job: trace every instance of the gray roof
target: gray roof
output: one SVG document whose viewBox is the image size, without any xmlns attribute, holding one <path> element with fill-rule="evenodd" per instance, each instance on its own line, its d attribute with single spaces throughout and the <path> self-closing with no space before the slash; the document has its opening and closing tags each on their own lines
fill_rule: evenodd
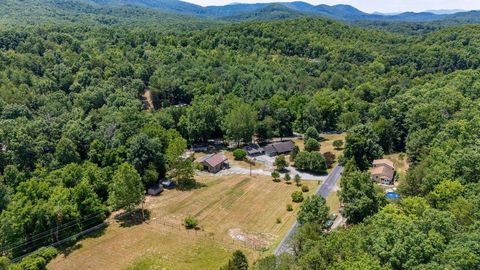
<svg viewBox="0 0 480 270">
<path fill-rule="evenodd" d="M 292 141 L 284 141 L 286 142 L 281 142 L 273 144 L 273 146 L 277 152 L 278 153 L 285 153 L 290 152 L 293 150 L 294 144 Z"/>
<path fill-rule="evenodd" d="M 267 154 L 274 153 L 281 154 L 290 152 L 293 150 L 294 144 L 292 141 L 283 141 L 285 142 L 281 142 L 270 144 L 264 147 L 264 149 Z"/>
</svg>

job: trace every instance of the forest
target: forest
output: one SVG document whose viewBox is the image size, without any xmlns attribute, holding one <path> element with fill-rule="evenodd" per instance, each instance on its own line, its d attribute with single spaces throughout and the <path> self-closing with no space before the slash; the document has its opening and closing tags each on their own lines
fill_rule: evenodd
<svg viewBox="0 0 480 270">
<path fill-rule="evenodd" d="M 253 269 L 477 269 L 480 264 L 480 119 L 480 25 L 466 25 L 432 29 L 419 33 L 362 28 L 320 18 L 299 18 L 290 20 L 253 22 L 226 25 L 201 21 L 192 27 L 180 26 L 176 32 L 168 25 L 158 26 L 155 20 L 142 21 L 146 26 L 89 23 L 90 18 L 80 22 L 48 21 L 17 26 L 7 22 L 0 30 L 0 253 L 0 269 L 42 269 L 57 251 L 42 247 L 101 223 L 114 209 L 132 208 L 140 202 L 147 186 L 167 176 L 177 180 L 180 189 L 192 187 L 192 161 L 180 157 L 190 145 L 220 138 L 243 144 L 251 142 L 253 137 L 263 141 L 315 129 L 319 132 L 348 131 L 341 199 L 345 205 L 349 227 L 325 234 L 316 220 L 306 220 L 295 235 L 295 254 L 264 258 L 252 264 Z M 399 187 L 403 200 L 398 204 L 389 204 L 376 192 L 366 170 L 373 159 L 392 152 L 406 152 L 412 165 Z M 145 90 L 151 91 L 154 107 L 148 111 L 141 100 Z M 139 195 L 134 202 L 125 197 L 129 191 Z M 34 252 L 16 264 L 9 261 Z"/>
</svg>

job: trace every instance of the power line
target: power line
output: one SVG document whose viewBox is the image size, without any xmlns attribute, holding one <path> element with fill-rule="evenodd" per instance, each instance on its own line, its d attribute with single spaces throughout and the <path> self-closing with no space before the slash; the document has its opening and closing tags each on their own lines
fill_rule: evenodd
<svg viewBox="0 0 480 270">
<path fill-rule="evenodd" d="M 6 253 L 13 250 L 27 245 L 30 246 L 42 239 L 52 236 L 53 233 L 57 233 L 65 231 L 65 230 L 74 226 L 81 225 L 81 223 L 85 223 L 86 221 L 94 219 L 102 215 L 103 215 L 103 213 L 99 213 L 94 215 L 89 215 L 90 217 L 85 219 L 83 218 L 79 218 L 70 222 L 68 226 L 63 225 L 58 227 L 58 230 L 57 228 L 53 228 L 43 232 L 35 235 L 36 237 L 32 239 L 21 242 L 23 243 L 17 244 L 15 243 L 2 247 L 2 253 Z"/>
</svg>

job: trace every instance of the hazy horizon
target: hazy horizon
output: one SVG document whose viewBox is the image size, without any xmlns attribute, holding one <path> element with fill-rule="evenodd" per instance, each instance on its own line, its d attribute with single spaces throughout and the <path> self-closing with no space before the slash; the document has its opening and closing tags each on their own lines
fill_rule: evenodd
<svg viewBox="0 0 480 270">
<path fill-rule="evenodd" d="M 301 0 L 314 5 L 325 4 L 329 5 L 344 4 L 351 5 L 367 13 L 378 12 L 388 13 L 397 12 L 405 12 L 409 11 L 420 12 L 428 10 L 480 10 L 480 1 L 476 0 L 460 0 L 456 1 L 446 0 L 392 0 L 388 1 L 380 0 Z M 231 0 L 182 0 L 185 1 L 203 6 L 220 5 L 227 5 L 233 3 L 260 3 L 283 2 L 291 2 L 295 0 L 291 0 Z"/>
</svg>

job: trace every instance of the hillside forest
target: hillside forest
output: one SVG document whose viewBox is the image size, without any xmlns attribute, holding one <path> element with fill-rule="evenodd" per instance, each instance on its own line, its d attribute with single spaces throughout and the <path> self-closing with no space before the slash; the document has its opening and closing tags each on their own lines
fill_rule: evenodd
<svg viewBox="0 0 480 270">
<path fill-rule="evenodd" d="M 43 255 L 37 253 L 9 266 L 10 260 L 100 223 L 114 210 L 137 206 L 148 186 L 167 176 L 177 180 L 179 187 L 187 189 L 194 185 L 192 160 L 181 158 L 182 152 L 194 144 L 221 138 L 239 145 L 256 140 L 267 141 L 274 137 L 285 137 L 314 128 L 319 132 L 347 131 L 341 199 L 345 203 L 349 227 L 326 234 L 313 222 L 305 222 L 295 237 L 295 254 L 264 258 L 252 264 L 254 269 L 477 269 L 480 263 L 480 104 L 480 28 L 477 24 L 447 27 L 421 34 L 409 34 L 352 26 L 322 18 L 298 18 L 289 20 L 206 25 L 174 31 L 155 26 L 155 21 L 144 27 L 100 24 L 43 22 L 37 25 L 5 25 L 0 30 L 0 225 L 1 265 L 15 269 L 32 269 L 54 255 L 50 249 Z M 401 204 L 388 204 L 375 189 L 367 171 L 372 160 L 392 152 L 406 152 L 411 166 L 400 185 Z M 141 99 L 145 91 L 151 91 L 154 108 L 147 108 Z M 122 197 L 125 192 L 139 193 L 139 201 L 131 202 Z M 127 182 L 128 191 L 114 187 Z"/>
</svg>

